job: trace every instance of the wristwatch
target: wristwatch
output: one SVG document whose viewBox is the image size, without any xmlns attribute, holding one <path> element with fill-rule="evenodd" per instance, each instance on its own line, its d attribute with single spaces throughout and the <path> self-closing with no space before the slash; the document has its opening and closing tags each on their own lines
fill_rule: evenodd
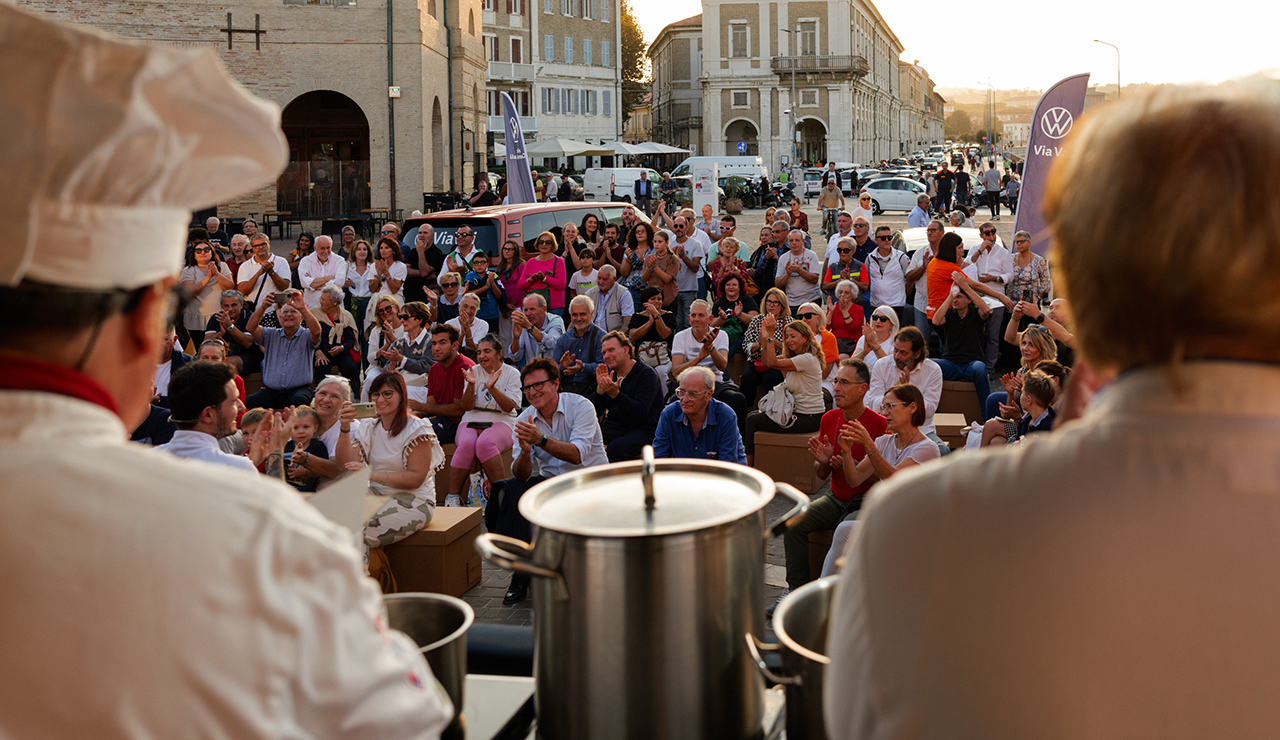
<svg viewBox="0 0 1280 740">
<path fill-rule="evenodd" d="M 548 438 L 544 433 L 536 444 L 539 448 L 544 448 L 548 442 Z"/>
</svg>

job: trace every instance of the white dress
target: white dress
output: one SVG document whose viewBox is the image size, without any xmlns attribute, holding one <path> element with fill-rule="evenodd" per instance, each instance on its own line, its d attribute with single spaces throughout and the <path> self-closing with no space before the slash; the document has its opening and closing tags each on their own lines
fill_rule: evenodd
<svg viewBox="0 0 1280 740">
<path fill-rule="evenodd" d="M 444 454 L 429 420 L 411 416 L 399 435 L 391 436 L 379 419 L 370 420 L 351 430 L 351 438 L 364 462 L 372 469 L 370 494 L 393 497 L 365 524 L 364 541 L 367 548 L 392 544 L 420 530 L 428 524 L 433 514 L 435 505 L 435 474 L 445 463 Z M 381 472 L 389 471 L 393 473 L 407 470 L 409 453 L 419 444 L 430 444 L 430 465 L 423 481 L 416 489 L 402 489 L 385 486 L 378 482 Z"/>
</svg>

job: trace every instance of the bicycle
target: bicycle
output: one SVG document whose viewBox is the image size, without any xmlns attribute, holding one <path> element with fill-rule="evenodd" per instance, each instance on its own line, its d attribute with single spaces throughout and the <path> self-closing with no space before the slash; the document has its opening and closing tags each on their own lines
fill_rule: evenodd
<svg viewBox="0 0 1280 740">
<path fill-rule="evenodd" d="M 840 209 L 834 208 L 823 208 L 822 230 L 825 238 L 829 239 L 837 231 L 836 220 Z"/>
</svg>

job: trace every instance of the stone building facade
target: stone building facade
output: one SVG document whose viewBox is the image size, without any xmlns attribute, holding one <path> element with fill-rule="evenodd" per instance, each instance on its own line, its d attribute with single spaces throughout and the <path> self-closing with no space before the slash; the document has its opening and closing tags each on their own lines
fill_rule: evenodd
<svg viewBox="0 0 1280 740">
<path fill-rule="evenodd" d="M 935 86 L 928 73 L 918 62 L 910 63 L 899 60 L 899 69 L 901 104 L 900 112 L 901 154 L 905 156 L 917 151 L 926 150 L 929 145 L 944 143 L 945 123 L 943 116 L 946 105 L 940 105 L 941 99 L 934 91 Z"/>
<path fill-rule="evenodd" d="M 899 58 L 904 48 L 870 0 L 703 0 L 701 66 L 703 151 L 710 155 L 736 155 L 740 146 L 761 156 L 770 170 L 777 170 L 786 161 L 814 162 L 825 161 L 866 163 L 899 156 Z M 667 60 L 660 48 L 654 55 L 654 79 L 675 79 L 660 69 Z M 679 29 L 668 28 L 674 41 L 680 37 Z M 655 100 L 663 93 L 655 86 Z"/>
<path fill-rule="evenodd" d="M 483 149 L 486 125 L 484 98 L 486 66 L 482 39 L 482 0 L 393 0 L 388 14 L 388 0 L 19 0 L 19 5 L 67 21 L 150 42 L 214 48 L 232 75 L 260 97 L 276 102 L 283 110 L 283 127 L 290 146 L 290 166 L 276 183 L 231 203 L 218 204 L 222 217 L 286 209 L 306 218 L 357 213 L 364 208 L 422 209 L 423 192 L 470 189 L 478 168 L 477 141 Z"/>
<path fill-rule="evenodd" d="M 699 156 L 707 153 L 703 140 L 702 57 L 703 38 L 702 17 L 698 15 L 668 25 L 651 41 L 647 53 L 651 61 L 652 77 L 651 85 L 652 135 L 658 142 L 690 150 Z M 750 154 L 758 154 L 758 145 L 752 142 Z"/>
</svg>

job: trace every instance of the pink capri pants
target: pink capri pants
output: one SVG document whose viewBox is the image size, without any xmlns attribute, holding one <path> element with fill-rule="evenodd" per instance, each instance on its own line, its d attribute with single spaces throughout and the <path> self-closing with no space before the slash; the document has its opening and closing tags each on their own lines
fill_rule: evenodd
<svg viewBox="0 0 1280 740">
<path fill-rule="evenodd" d="M 502 422 L 495 422 L 492 426 L 479 432 L 468 425 L 458 426 L 455 437 L 456 449 L 451 457 L 450 466 L 469 471 L 477 456 L 481 462 L 486 462 L 512 446 L 512 427 Z"/>
</svg>

